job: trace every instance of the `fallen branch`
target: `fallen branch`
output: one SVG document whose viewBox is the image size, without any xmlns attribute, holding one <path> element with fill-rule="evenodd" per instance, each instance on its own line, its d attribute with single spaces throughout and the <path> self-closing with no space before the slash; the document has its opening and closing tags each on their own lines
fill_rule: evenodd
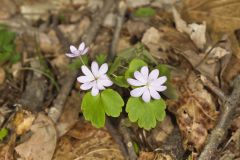
<svg viewBox="0 0 240 160">
<path fill-rule="evenodd" d="M 123 139 L 125 143 L 127 146 L 128 153 L 129 157 L 130 160 L 137 160 L 138 157 L 137 156 L 135 152 L 131 137 L 129 131 L 129 129 L 125 126 L 124 121 L 124 120 L 123 118 L 120 122 L 119 126 L 119 130 L 122 135 L 123 135 Z"/>
<path fill-rule="evenodd" d="M 215 85 L 212 83 L 214 82 L 212 82 L 205 77 L 206 76 L 201 75 L 200 78 L 203 83 L 203 85 L 209 88 L 210 90 L 211 88 L 211 91 L 215 93 L 223 102 L 226 100 L 226 96 L 224 92 L 219 88 Z"/>
<path fill-rule="evenodd" d="M 207 143 L 199 157 L 199 160 L 210 160 L 214 155 L 219 145 L 222 141 L 226 133 L 231 121 L 235 111 L 238 106 L 240 102 L 240 75 L 239 75 L 235 78 L 233 86 L 233 90 L 230 96 L 226 98 L 226 100 L 223 105 L 224 106 L 217 125 L 216 126 L 209 137 Z"/>
<path fill-rule="evenodd" d="M 125 2 L 123 1 L 122 0 L 119 4 L 119 10 L 118 8 L 119 12 L 118 10 L 119 16 L 118 14 L 117 21 L 115 31 L 113 37 L 113 38 L 110 49 L 110 54 L 109 52 L 108 59 L 109 61 L 113 60 L 116 54 L 118 42 L 119 40 L 119 38 L 121 31 L 124 21 L 127 8 L 127 6 Z"/>
<path fill-rule="evenodd" d="M 106 117 L 106 123 L 105 125 L 108 131 L 114 140 L 119 146 L 119 148 L 121 151 L 125 159 L 129 159 L 128 153 L 126 149 L 125 145 L 122 140 L 122 138 L 118 131 L 114 127 L 111 123 L 109 118 Z"/>
<path fill-rule="evenodd" d="M 56 123 L 61 115 L 63 108 L 68 96 L 70 93 L 72 89 L 72 87 L 75 81 L 78 74 L 78 71 L 75 71 L 66 76 L 66 79 L 65 79 L 62 87 L 58 95 L 54 101 L 52 106 L 49 111 L 48 116 Z M 106 0 L 104 4 L 104 6 L 101 10 L 101 11 L 92 21 L 92 23 L 90 27 L 85 33 L 82 37 L 81 40 L 87 44 L 88 45 L 89 45 L 93 42 L 102 23 L 107 14 L 115 3 L 114 4 L 114 0 Z"/>
</svg>

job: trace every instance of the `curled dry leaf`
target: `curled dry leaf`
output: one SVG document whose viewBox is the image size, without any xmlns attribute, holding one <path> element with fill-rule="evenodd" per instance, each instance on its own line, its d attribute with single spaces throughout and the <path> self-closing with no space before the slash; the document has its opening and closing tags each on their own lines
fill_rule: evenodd
<svg viewBox="0 0 240 160">
<path fill-rule="evenodd" d="M 221 47 L 216 47 L 214 48 L 210 51 L 208 60 L 207 61 L 208 65 L 210 63 L 214 63 L 225 56 L 229 54 L 231 54 L 230 51 L 227 50 Z M 208 53 L 208 50 L 207 51 Z"/>
<path fill-rule="evenodd" d="M 194 23 L 187 25 L 187 23 L 182 19 L 180 15 L 174 7 L 172 10 L 176 26 L 176 29 L 180 32 L 182 32 L 188 34 L 192 40 L 199 49 L 203 49 L 206 43 L 206 24 L 204 21 L 203 24 L 198 24 Z"/>
<path fill-rule="evenodd" d="M 196 22 L 199 22 L 206 21 L 207 25 L 212 32 L 211 33 L 211 37 L 216 41 L 218 41 L 220 37 L 221 39 L 222 33 L 226 33 L 230 34 L 230 37 L 233 50 L 235 55 L 239 58 L 240 58 L 240 47 L 235 35 L 234 36 L 234 32 L 238 30 L 240 25 L 240 1 L 238 0 L 187 0 L 183 0 L 184 8 L 185 8 L 182 13 L 184 17 L 184 19 Z"/>
<path fill-rule="evenodd" d="M 34 115 L 30 112 L 26 110 L 21 110 L 17 112 L 14 117 L 13 121 L 13 125 L 15 129 L 15 131 L 17 135 L 21 135 L 30 130 L 31 127 L 33 122 L 35 119 L 35 115 Z"/>
<path fill-rule="evenodd" d="M 198 81 L 196 76 L 193 72 L 188 75 L 189 76 L 185 75 L 185 78 L 180 79 L 176 82 L 176 86 L 178 86 L 179 93 L 180 97 L 179 97 L 178 101 L 169 101 L 168 105 L 168 109 L 176 115 L 177 122 L 182 133 L 184 141 L 184 148 L 192 150 L 195 149 L 198 151 L 202 148 L 208 135 L 208 131 L 214 127 L 218 113 L 213 99 L 211 95 L 203 87 L 202 82 Z"/>
<path fill-rule="evenodd" d="M 32 136 L 25 142 L 15 147 L 15 151 L 19 154 L 20 157 L 24 159 L 43 160 L 51 160 L 55 150 L 57 139 L 57 133 L 55 127 L 53 123 L 49 117 L 42 113 L 39 113 L 34 123 L 31 127 L 31 131 L 33 132 Z"/>
<path fill-rule="evenodd" d="M 163 42 L 165 41 L 161 41 L 163 38 L 163 33 L 156 29 L 157 28 L 151 27 L 145 32 L 141 41 L 141 42 L 149 48 L 150 52 L 153 56 L 159 58 L 157 59 L 161 59 L 166 60 L 167 59 L 167 55 L 165 51 L 168 48 L 164 47 L 167 45 Z"/>
</svg>

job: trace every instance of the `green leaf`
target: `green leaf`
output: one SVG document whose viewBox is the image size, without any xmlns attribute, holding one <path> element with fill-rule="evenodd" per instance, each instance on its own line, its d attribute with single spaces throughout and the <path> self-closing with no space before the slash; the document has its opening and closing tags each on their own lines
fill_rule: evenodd
<svg viewBox="0 0 240 160">
<path fill-rule="evenodd" d="M 167 77 L 167 81 L 170 81 L 171 76 L 171 72 L 167 65 L 163 64 L 159 64 L 157 67 L 161 76 L 166 76 Z"/>
<path fill-rule="evenodd" d="M 166 83 L 167 89 L 168 90 L 163 91 L 162 94 L 166 96 L 166 97 L 170 99 L 177 100 L 178 98 L 178 93 L 175 87 L 169 82 Z"/>
<path fill-rule="evenodd" d="M 129 85 L 126 80 L 124 76 L 116 76 L 118 77 L 114 77 L 112 80 L 114 83 L 115 84 L 119 86 L 120 87 L 128 88 L 129 86 Z"/>
<path fill-rule="evenodd" d="M 132 77 L 132 75 L 135 71 L 140 69 L 141 67 L 146 66 L 148 65 L 143 61 L 143 60 L 135 58 L 135 59 L 132 60 L 129 65 L 128 69 L 125 73 L 125 77 L 126 79 L 130 77 Z"/>
<path fill-rule="evenodd" d="M 115 70 L 116 72 L 118 68 L 121 64 L 121 58 L 118 57 L 116 58 L 115 59 L 111 66 L 110 67 L 109 72 L 107 73 L 111 74 L 115 72 Z"/>
<path fill-rule="evenodd" d="M 124 104 L 124 102 L 120 95 L 115 91 L 111 89 L 106 89 L 96 96 L 92 96 L 90 92 L 86 93 L 83 98 L 82 103 L 82 109 L 85 119 L 91 121 L 92 125 L 98 128 L 103 127 L 105 123 L 105 114 L 109 115 L 107 116 L 117 117 L 119 116 L 122 110 L 122 108 Z"/>
<path fill-rule="evenodd" d="M 136 154 L 139 154 L 140 149 L 139 148 L 138 144 L 135 142 L 133 142 L 133 144 L 134 150 Z"/>
<path fill-rule="evenodd" d="M 97 63 L 101 65 L 102 64 L 105 62 L 106 62 L 106 60 L 107 56 L 104 54 L 98 54 L 96 57 L 96 59 Z"/>
<path fill-rule="evenodd" d="M 4 62 L 8 60 L 11 56 L 11 53 L 9 52 L 3 52 L 5 53 L 0 53 L 0 62 Z"/>
<path fill-rule="evenodd" d="M 146 103 L 140 98 L 138 98 L 130 97 L 127 103 L 126 107 L 126 111 L 131 122 L 137 122 L 139 126 L 140 127 L 145 129 L 148 130 L 155 127 L 156 125 L 156 121 L 163 121 L 166 115 L 165 111 L 166 107 L 165 101 L 163 99 L 155 100 L 151 100 L 150 102 Z"/>
<path fill-rule="evenodd" d="M 177 100 L 178 98 L 178 93 L 176 89 L 171 83 L 170 80 L 171 82 L 171 72 L 168 66 L 163 64 L 159 64 L 157 67 L 159 70 L 161 76 L 166 76 L 167 78 L 166 87 L 167 85 L 167 90 L 166 90 L 161 93 L 167 97 L 167 98 Z"/>
<path fill-rule="evenodd" d="M 8 130 L 6 128 L 2 128 L 0 131 L 0 141 L 2 141 L 8 134 Z"/>
<path fill-rule="evenodd" d="M 16 54 L 12 55 L 10 59 L 9 58 L 10 63 L 14 64 L 18 62 L 19 60 L 20 62 L 21 56 L 19 53 L 14 53 Z"/>
<path fill-rule="evenodd" d="M 135 48 L 128 48 L 126 49 L 125 49 L 121 51 L 118 53 L 118 57 L 123 58 L 121 59 L 128 60 L 129 61 L 135 57 L 136 57 L 136 53 L 134 51 L 137 49 Z"/>
<path fill-rule="evenodd" d="M 142 55 L 146 57 L 145 60 L 146 58 L 146 62 L 148 62 L 148 60 L 150 64 L 151 63 L 157 64 L 158 63 L 153 57 L 149 51 L 144 48 L 142 52 Z"/>
<path fill-rule="evenodd" d="M 73 70 L 77 70 L 80 69 L 83 64 L 82 61 L 83 59 L 84 64 L 88 64 L 88 57 L 86 56 L 82 56 L 82 60 L 79 58 L 73 59 L 73 60 L 68 66 L 69 68 Z"/>
<path fill-rule="evenodd" d="M 133 12 L 133 16 L 138 17 L 151 17 L 155 15 L 156 14 L 156 10 L 150 7 L 143 7 L 139 8 Z"/>
</svg>

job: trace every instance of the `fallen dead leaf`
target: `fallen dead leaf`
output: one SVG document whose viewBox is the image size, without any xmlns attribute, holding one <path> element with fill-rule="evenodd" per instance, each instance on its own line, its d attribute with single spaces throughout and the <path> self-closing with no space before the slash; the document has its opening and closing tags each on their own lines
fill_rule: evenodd
<svg viewBox="0 0 240 160">
<path fill-rule="evenodd" d="M 165 121 L 163 121 L 157 125 L 153 130 L 152 128 L 151 134 L 153 139 L 158 143 L 163 143 L 166 139 L 172 132 L 174 128 L 173 124 L 172 123 L 171 119 L 168 115 L 164 120 Z"/>
<path fill-rule="evenodd" d="M 86 160 L 84 159 L 91 160 L 98 160 L 107 159 L 122 160 L 124 159 L 117 145 L 106 130 L 107 129 L 97 129 L 93 127 L 90 123 L 80 120 L 75 126 L 72 130 L 70 130 L 67 134 L 60 138 L 56 151 L 54 155 L 53 160 Z"/>
<path fill-rule="evenodd" d="M 21 135 L 25 133 L 30 130 L 31 127 L 33 122 L 35 119 L 35 115 L 34 115 L 30 112 L 26 110 L 22 110 L 22 109 L 18 111 L 15 115 L 13 120 L 13 124 L 15 129 L 15 131 L 17 135 Z"/>
<path fill-rule="evenodd" d="M 79 93 L 75 91 L 72 91 L 71 95 L 67 100 L 60 118 L 56 126 L 58 134 L 58 137 L 60 137 L 70 130 L 76 123 L 79 119 L 80 107 L 81 102 L 81 98 Z"/>
<path fill-rule="evenodd" d="M 184 18 L 185 19 L 189 21 L 198 22 L 206 21 L 207 25 L 211 31 L 211 37 L 212 37 L 214 41 L 218 41 L 221 37 L 223 32 L 224 33 L 228 33 L 230 36 L 231 41 L 233 50 L 235 55 L 239 58 L 240 58 L 240 47 L 234 34 L 234 32 L 240 28 L 240 11 L 239 9 L 240 5 L 240 1 L 238 0 L 227 0 L 229 1 L 223 0 L 183 0 L 185 9 L 183 10 L 182 14 Z"/>
<path fill-rule="evenodd" d="M 200 151 L 203 146 L 208 135 L 208 131 L 212 129 L 215 125 L 216 120 L 218 115 L 215 104 L 214 100 L 211 95 L 207 90 L 205 90 L 201 82 L 197 80 L 196 74 L 192 73 L 188 73 L 190 74 L 185 76 L 181 81 L 179 78 L 175 85 L 178 86 L 179 93 L 179 97 L 178 101 L 168 101 L 168 108 L 171 112 L 175 114 L 179 127 L 183 136 L 184 147 L 185 149 L 194 150 Z"/>
<path fill-rule="evenodd" d="M 15 147 L 15 151 L 19 154 L 20 157 L 24 159 L 43 160 L 51 160 L 53 156 L 55 150 L 57 139 L 57 133 L 54 125 L 50 118 L 43 113 L 39 113 L 34 123 L 31 127 L 31 131 L 33 132 L 32 136 L 25 142 Z"/>
<path fill-rule="evenodd" d="M 203 24 L 198 24 L 194 23 L 186 25 L 188 24 L 182 19 L 180 15 L 174 7 L 172 10 L 176 26 L 176 29 L 180 32 L 188 34 L 192 40 L 199 49 L 204 49 L 204 47 L 206 43 L 206 24 L 204 21 Z"/>
<path fill-rule="evenodd" d="M 165 60 L 167 59 L 167 55 L 165 51 L 166 50 L 165 46 L 165 42 L 160 40 L 164 39 L 163 38 L 163 33 L 156 29 L 157 28 L 151 27 L 145 32 L 141 41 L 141 42 L 149 48 L 150 52 L 151 53 L 153 57 L 157 57 L 158 59 Z"/>
</svg>

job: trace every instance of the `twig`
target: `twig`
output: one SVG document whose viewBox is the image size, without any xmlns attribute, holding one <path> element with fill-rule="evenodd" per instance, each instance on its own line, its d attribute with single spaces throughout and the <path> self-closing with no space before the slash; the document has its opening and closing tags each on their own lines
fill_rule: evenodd
<svg viewBox="0 0 240 160">
<path fill-rule="evenodd" d="M 124 121 L 123 118 L 120 122 L 119 129 L 120 132 L 123 136 L 124 141 L 127 145 L 128 155 L 129 153 L 129 159 L 132 160 L 137 160 L 137 156 L 134 150 L 134 148 L 131 138 L 128 128 L 124 125 Z"/>
<path fill-rule="evenodd" d="M 226 100 L 226 96 L 224 92 L 219 88 L 215 85 L 212 83 L 214 82 L 212 82 L 205 77 L 206 76 L 201 75 L 200 78 L 203 83 L 203 85 L 211 89 L 211 91 L 215 93 L 223 102 Z"/>
<path fill-rule="evenodd" d="M 96 15 L 95 19 L 93 19 L 91 26 L 87 31 L 82 37 L 83 38 L 79 39 L 79 42 L 83 41 L 88 45 L 90 45 L 94 40 L 100 27 L 106 16 L 111 9 L 115 4 L 115 0 L 105 0 L 105 2 L 103 8 L 102 8 L 100 13 Z"/>
<path fill-rule="evenodd" d="M 118 10 L 119 14 L 117 18 L 117 21 L 115 31 L 113 37 L 112 44 L 111 42 L 110 52 L 108 56 L 108 61 L 114 60 L 112 59 L 115 57 L 118 43 L 121 30 L 124 22 L 126 10 L 127 10 L 127 6 L 125 2 L 123 1 L 122 0 L 119 4 L 119 8 Z"/>
<path fill-rule="evenodd" d="M 122 138 L 120 134 L 119 136 L 119 132 L 115 129 L 111 123 L 109 118 L 106 118 L 106 123 L 105 125 L 110 134 L 115 141 L 119 146 L 119 148 L 121 151 L 125 159 L 128 159 L 129 158 L 128 153 L 124 144 L 122 140 Z"/>
<path fill-rule="evenodd" d="M 211 134 L 208 138 L 208 139 L 207 143 L 202 152 L 200 155 L 199 160 L 210 160 L 213 156 L 217 149 L 217 148 L 222 141 L 226 133 L 231 121 L 235 111 L 238 106 L 240 102 L 240 75 L 238 75 L 235 79 L 234 81 L 232 94 L 228 97 L 223 105 L 225 106 L 220 116 L 218 123 L 215 128 L 211 133 Z"/>
<path fill-rule="evenodd" d="M 52 106 L 49 111 L 48 116 L 51 117 L 54 122 L 57 122 L 62 112 L 62 110 L 66 101 L 67 98 L 72 89 L 72 87 L 75 81 L 78 74 L 78 70 L 74 72 L 70 73 L 65 80 L 61 89 L 58 95 L 54 101 Z M 91 45 L 89 44 L 93 43 L 95 37 L 105 17 L 114 4 L 114 0 L 106 0 L 104 6 L 101 10 L 101 11 L 92 21 L 92 23 L 90 27 L 85 33 L 82 38 L 82 42 L 83 40 L 87 45 Z"/>
</svg>

